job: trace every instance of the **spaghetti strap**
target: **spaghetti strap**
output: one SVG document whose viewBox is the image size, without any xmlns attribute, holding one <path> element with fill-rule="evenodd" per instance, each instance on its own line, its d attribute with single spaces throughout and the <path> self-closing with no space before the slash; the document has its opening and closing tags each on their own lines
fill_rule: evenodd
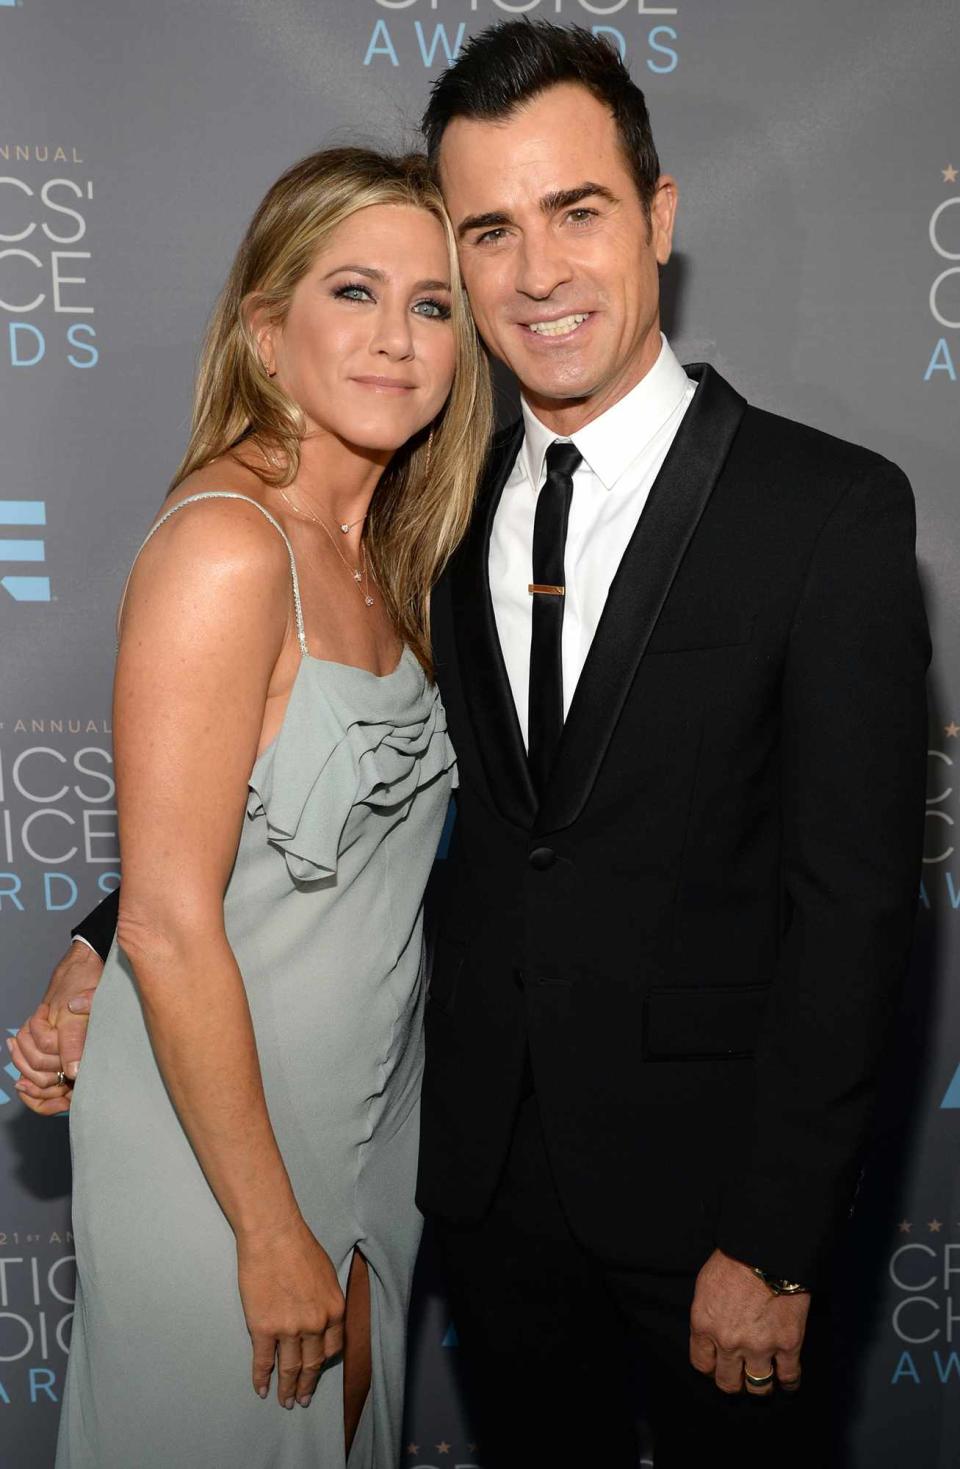
<svg viewBox="0 0 960 1469">
<path fill-rule="evenodd" d="M 155 522 L 135 554 L 123 589 L 117 614 L 116 631 L 119 646 L 120 627 L 130 576 L 142 551 L 157 531 L 174 515 L 186 506 L 203 500 L 224 499 L 243 501 L 254 506 L 277 531 L 285 543 L 289 558 L 298 641 L 302 655 L 309 656 L 305 633 L 299 582 L 295 558 L 290 540 L 275 517 L 253 498 L 236 492 L 214 491 L 190 495 L 168 510 Z"/>
</svg>

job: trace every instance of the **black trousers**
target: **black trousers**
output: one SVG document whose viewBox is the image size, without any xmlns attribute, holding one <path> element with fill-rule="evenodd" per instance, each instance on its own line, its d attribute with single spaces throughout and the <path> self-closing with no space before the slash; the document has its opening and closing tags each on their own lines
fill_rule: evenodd
<svg viewBox="0 0 960 1469">
<path fill-rule="evenodd" d="M 550 1172 L 534 1095 L 521 1102 L 505 1170 L 490 1210 L 479 1223 L 459 1227 L 437 1222 L 437 1236 L 459 1338 L 463 1385 L 484 1469 L 637 1469 L 646 1435 L 641 1419 L 652 1433 L 656 1469 L 700 1469 L 728 1465 L 743 1469 L 805 1469 L 840 1464 L 828 1403 L 829 1337 L 824 1299 L 814 1298 L 803 1356 L 803 1386 L 795 1395 L 778 1391 L 766 1399 L 727 1396 L 688 1364 L 689 1314 L 695 1275 L 614 1269 L 588 1254 L 569 1232 Z"/>
</svg>

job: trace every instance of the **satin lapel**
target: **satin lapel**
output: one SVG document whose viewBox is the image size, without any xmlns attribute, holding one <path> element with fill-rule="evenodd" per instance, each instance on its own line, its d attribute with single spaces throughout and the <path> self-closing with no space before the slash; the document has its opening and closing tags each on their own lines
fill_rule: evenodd
<svg viewBox="0 0 960 1469">
<path fill-rule="evenodd" d="M 505 818 L 528 828 L 536 812 L 536 798 L 529 774 L 526 752 L 498 636 L 489 583 L 489 547 L 494 517 L 506 482 L 513 467 L 523 436 L 522 420 L 496 437 L 471 528 L 451 569 L 451 599 L 461 681 L 494 801 Z"/>
<path fill-rule="evenodd" d="M 554 768 L 536 822 L 537 831 L 554 831 L 570 825 L 579 815 L 591 791 L 630 688 L 677 571 L 721 471 L 745 410 L 745 400 L 708 365 L 696 364 L 684 370 L 700 383 L 656 480 L 611 585 L 606 604 L 567 716 Z"/>
</svg>

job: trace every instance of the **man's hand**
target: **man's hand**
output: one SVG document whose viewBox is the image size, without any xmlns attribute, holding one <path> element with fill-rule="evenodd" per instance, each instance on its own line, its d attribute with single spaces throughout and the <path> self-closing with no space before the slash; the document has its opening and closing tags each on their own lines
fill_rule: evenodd
<svg viewBox="0 0 960 1469">
<path fill-rule="evenodd" d="M 7 1041 L 10 1056 L 22 1075 L 15 1088 L 26 1106 L 43 1116 L 57 1115 L 68 1110 L 86 1036 L 86 1030 L 93 997 L 103 969 L 102 960 L 87 945 L 74 942 L 54 969 L 45 998 L 14 1038 Z M 57 1085 L 57 1074 L 61 1070 L 68 1079 L 67 1085 Z"/>
<path fill-rule="evenodd" d="M 757 1388 L 745 1382 L 745 1372 L 759 1379 L 775 1373 L 775 1382 L 788 1391 L 798 1388 L 801 1374 L 800 1355 L 811 1298 L 807 1293 L 777 1296 L 744 1264 L 716 1249 L 699 1273 L 691 1314 L 690 1361 L 699 1372 L 713 1376 L 720 1391 L 738 1394 L 744 1386 L 750 1395 L 769 1396 L 776 1383 Z"/>
</svg>

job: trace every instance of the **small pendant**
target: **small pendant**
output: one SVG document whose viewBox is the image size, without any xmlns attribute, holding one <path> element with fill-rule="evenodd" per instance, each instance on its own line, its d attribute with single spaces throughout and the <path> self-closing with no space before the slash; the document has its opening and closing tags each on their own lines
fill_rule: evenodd
<svg viewBox="0 0 960 1469">
<path fill-rule="evenodd" d="M 354 570 L 352 574 L 353 578 L 355 582 L 360 583 L 362 579 L 362 573 L 358 570 Z"/>
<path fill-rule="evenodd" d="M 372 607 L 374 604 L 374 600 L 371 596 L 367 595 L 364 597 L 365 605 L 368 607 Z"/>
<path fill-rule="evenodd" d="M 338 526 L 341 532 L 346 535 L 349 531 L 351 527 L 348 523 L 342 523 Z"/>
</svg>

